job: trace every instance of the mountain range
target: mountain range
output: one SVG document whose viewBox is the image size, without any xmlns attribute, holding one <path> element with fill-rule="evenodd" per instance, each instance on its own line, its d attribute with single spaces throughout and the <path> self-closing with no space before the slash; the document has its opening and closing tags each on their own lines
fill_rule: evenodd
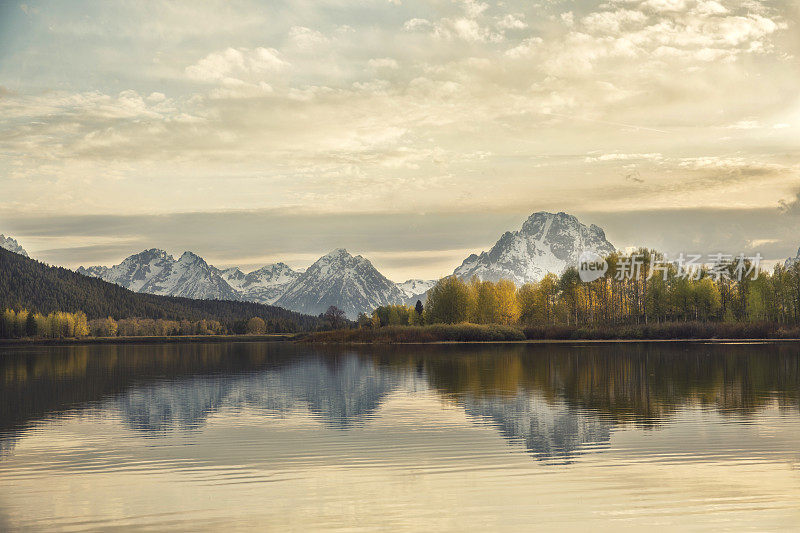
<svg viewBox="0 0 800 533">
<path fill-rule="evenodd" d="M 322 257 L 303 272 L 294 270 L 284 263 L 271 264 L 246 274 L 236 267 L 222 270 L 212 266 L 192 252 L 185 252 L 177 259 L 162 250 L 150 249 L 128 257 L 119 264 L 111 267 L 100 266 L 78 267 L 77 272 L 84 275 L 99 278 L 137 292 L 200 299 L 231 300 L 249 301 L 278 306 L 302 313 L 315 315 L 325 312 L 332 304 L 344 311 L 348 318 L 355 319 L 360 312 L 369 312 L 379 306 L 406 301 L 408 295 L 379 272 L 370 261 L 360 256 L 353 256 L 344 249 L 337 249 Z M 410 284 L 426 291 L 433 282 Z"/>
<path fill-rule="evenodd" d="M 126 258 L 122 263 L 111 267 L 96 266 L 87 268 L 77 268 L 78 273 L 99 278 L 124 287 L 136 292 L 183 297 L 197 299 L 240 300 L 239 293 L 227 282 L 223 279 L 219 270 L 209 265 L 200 257 L 191 252 L 184 252 L 178 260 L 164 251 L 156 249 L 149 249 Z"/>
<path fill-rule="evenodd" d="M 425 300 L 426 293 L 437 280 L 411 279 L 401 283 L 393 283 L 377 270 L 368 259 L 339 248 L 321 257 L 305 271 L 294 270 L 284 263 L 269 264 L 247 274 L 236 267 L 221 269 L 207 263 L 202 257 L 187 251 L 177 259 L 161 249 L 151 249 L 129 256 L 118 265 L 79 267 L 77 273 L 111 282 L 136 292 L 199 299 L 247 301 L 277 306 L 302 313 L 317 315 L 333 305 L 343 310 L 349 319 L 355 319 L 360 312 L 369 313 L 380 305 L 399 303 L 414 305 L 417 299 Z M 560 274 L 568 265 L 576 264 L 580 253 L 587 250 L 607 255 L 615 250 L 602 229 L 595 225 L 585 226 L 575 216 L 564 213 L 537 212 L 531 215 L 518 231 L 505 232 L 489 251 L 468 256 L 453 273 L 465 280 L 475 276 L 483 280 L 510 279 L 518 285 L 539 280 L 549 272 Z M 15 240 L 2 237 L 3 247 L 21 248 Z"/>
<path fill-rule="evenodd" d="M 133 292 L 116 284 L 77 273 L 62 267 L 49 266 L 40 262 L 0 248 L 0 309 L 34 309 L 44 315 L 55 311 L 83 311 L 90 319 L 110 317 L 117 318 L 144 318 L 194 321 L 208 319 L 230 322 L 244 322 L 253 317 L 260 317 L 266 322 L 300 331 L 316 330 L 324 324 L 319 318 L 298 313 L 282 308 L 244 301 L 184 298 Z"/>
</svg>

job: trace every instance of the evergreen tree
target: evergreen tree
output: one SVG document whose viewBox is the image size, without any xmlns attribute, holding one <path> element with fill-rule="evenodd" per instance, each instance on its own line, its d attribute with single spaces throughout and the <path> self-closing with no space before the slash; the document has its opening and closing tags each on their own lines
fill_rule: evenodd
<svg viewBox="0 0 800 533">
<path fill-rule="evenodd" d="M 33 312 L 29 312 L 27 316 L 26 322 L 25 329 L 26 336 L 33 337 L 37 335 L 37 322 L 35 314 Z"/>
</svg>

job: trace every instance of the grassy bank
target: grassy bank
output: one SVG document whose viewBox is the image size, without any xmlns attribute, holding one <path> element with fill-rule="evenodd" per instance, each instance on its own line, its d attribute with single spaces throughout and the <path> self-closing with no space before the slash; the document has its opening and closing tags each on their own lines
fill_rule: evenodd
<svg viewBox="0 0 800 533">
<path fill-rule="evenodd" d="M 138 344 L 161 343 L 206 343 L 241 342 L 289 341 L 295 338 L 296 334 L 277 334 L 249 335 L 243 334 L 241 335 L 193 335 L 171 336 L 126 336 L 104 337 L 56 338 L 40 338 L 30 337 L 15 339 L 0 339 L 0 347 L 7 346 L 52 346 L 98 344 Z"/>
<path fill-rule="evenodd" d="M 191 343 L 290 341 L 294 340 L 310 343 L 353 344 L 389 344 L 455 342 L 518 342 L 522 341 L 659 340 L 737 339 L 800 339 L 800 326 L 791 327 L 766 323 L 715 323 L 680 322 L 670 323 L 610 326 L 604 327 L 546 326 L 529 327 L 470 324 L 440 324 L 424 326 L 391 326 L 375 329 L 370 328 L 348 329 L 301 334 L 157 336 L 132 336 L 65 338 L 50 339 L 42 338 L 0 339 L 0 346 L 14 346 L 108 344 Z"/>
<path fill-rule="evenodd" d="M 302 341 L 316 343 L 408 343 L 457 342 L 518 341 L 525 340 L 523 330 L 514 327 L 497 325 L 458 324 L 450 325 L 439 324 L 426 326 L 391 326 L 375 329 L 366 328 L 341 330 L 311 333 L 302 337 Z"/>
<path fill-rule="evenodd" d="M 558 326 L 521 327 L 494 325 L 462 324 L 449 325 L 441 324 L 425 326 L 392 326 L 375 329 L 363 328 L 312 333 L 301 337 L 301 341 L 313 343 L 372 343 L 377 344 L 455 342 L 492 342 L 536 340 L 650 340 L 735 339 L 800 339 L 800 328 L 764 323 L 716 323 L 680 322 L 598 327 Z"/>
<path fill-rule="evenodd" d="M 766 323 L 735 323 L 669 322 L 663 323 L 626 325 L 599 327 L 574 327 L 558 326 L 528 327 L 523 330 L 526 339 L 594 340 L 699 339 L 787 339 L 800 338 L 800 327 Z"/>
</svg>

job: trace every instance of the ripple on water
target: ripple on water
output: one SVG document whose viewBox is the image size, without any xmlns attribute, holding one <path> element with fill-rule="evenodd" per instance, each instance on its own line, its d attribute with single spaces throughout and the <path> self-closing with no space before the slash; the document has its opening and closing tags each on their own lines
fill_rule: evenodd
<svg viewBox="0 0 800 533">
<path fill-rule="evenodd" d="M 335 352 L 255 344 L 237 345 L 146 347 L 33 350 L 0 358 L 0 375 L 11 376 L 0 389 L 0 505 L 0 529 L 108 530 L 113 529 L 384 529 L 415 530 L 627 529 L 788 530 L 800 522 L 800 357 L 791 346 L 764 344 L 682 346 L 524 347 L 365 348 L 361 351 Z"/>
</svg>

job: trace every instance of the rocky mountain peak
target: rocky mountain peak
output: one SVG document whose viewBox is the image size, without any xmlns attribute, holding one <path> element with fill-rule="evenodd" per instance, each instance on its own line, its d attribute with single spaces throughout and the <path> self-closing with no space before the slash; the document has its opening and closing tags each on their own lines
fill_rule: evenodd
<svg viewBox="0 0 800 533">
<path fill-rule="evenodd" d="M 163 250 L 152 248 L 130 256 L 117 265 L 110 267 L 97 267 L 79 268 L 78 273 L 100 278 L 137 292 L 201 299 L 219 299 L 234 300 L 238 299 L 238 293 L 224 280 L 220 276 L 217 270 L 209 266 L 202 258 L 191 252 L 184 252 L 178 260 Z"/>
<path fill-rule="evenodd" d="M 338 248 L 329 252 L 320 258 L 321 260 L 324 259 L 331 261 L 338 260 L 343 260 L 348 259 L 354 257 L 344 248 Z"/>
<path fill-rule="evenodd" d="M 25 257 L 29 257 L 25 249 L 13 238 L 4 236 L 3 234 L 0 234 L 0 247 L 7 250 L 21 255 Z"/>
<path fill-rule="evenodd" d="M 190 251 L 185 251 L 181 256 L 178 261 L 184 263 L 195 263 L 202 264 L 207 266 L 207 264 L 203 258 Z"/>
<path fill-rule="evenodd" d="M 140 260 L 148 260 L 157 259 L 174 261 L 174 258 L 164 250 L 156 248 L 151 248 L 138 253 L 130 257 L 134 257 Z"/>
<path fill-rule="evenodd" d="M 529 282 L 538 281 L 548 273 L 560 274 L 568 265 L 576 263 L 581 252 L 589 250 L 605 255 L 614 251 L 614 246 L 608 242 L 602 229 L 595 225 L 587 226 L 583 224 L 573 215 L 565 213 L 535 212 L 525 221 L 519 231 L 504 233 L 489 252 L 484 252 L 479 255 L 471 254 L 454 272 L 457 276 L 467 279 L 473 276 L 488 280 L 510 279 L 519 285 Z"/>
<path fill-rule="evenodd" d="M 350 319 L 355 319 L 360 312 L 368 312 L 381 305 L 404 302 L 404 293 L 392 282 L 375 269 L 371 262 L 359 255 L 354 257 L 342 248 L 338 248 L 321 257 L 296 279 L 276 302 L 277 305 L 308 314 L 318 314 L 323 312 L 331 305 L 335 305 L 344 311 Z"/>
</svg>

